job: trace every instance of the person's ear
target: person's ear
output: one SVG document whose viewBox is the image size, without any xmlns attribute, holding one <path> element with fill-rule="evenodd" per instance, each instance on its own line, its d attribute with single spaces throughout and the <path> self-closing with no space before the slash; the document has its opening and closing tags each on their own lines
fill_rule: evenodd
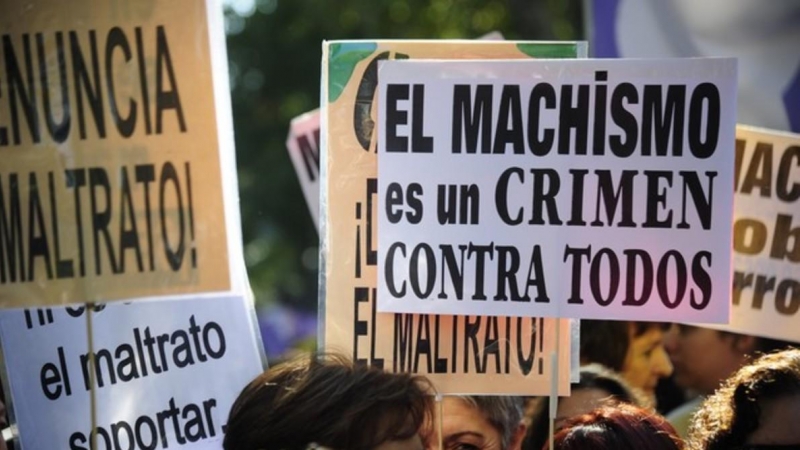
<svg viewBox="0 0 800 450">
<path fill-rule="evenodd" d="M 512 437 L 507 450 L 522 450 L 522 444 L 525 438 L 527 430 L 527 426 L 522 422 L 520 422 Z"/>
</svg>

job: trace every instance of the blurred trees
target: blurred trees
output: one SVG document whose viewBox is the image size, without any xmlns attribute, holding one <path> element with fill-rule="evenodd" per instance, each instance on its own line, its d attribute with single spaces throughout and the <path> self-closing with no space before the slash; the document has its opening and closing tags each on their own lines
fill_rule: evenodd
<svg viewBox="0 0 800 450">
<path fill-rule="evenodd" d="M 250 280 L 259 303 L 278 302 L 289 303 L 308 310 L 317 308 L 317 236 L 285 146 L 289 122 L 293 117 L 319 107 L 321 41 L 338 39 L 475 38 L 494 30 L 500 31 L 507 39 L 582 39 L 581 0 L 334 0 L 226 0 L 226 22 L 245 255 Z"/>
</svg>

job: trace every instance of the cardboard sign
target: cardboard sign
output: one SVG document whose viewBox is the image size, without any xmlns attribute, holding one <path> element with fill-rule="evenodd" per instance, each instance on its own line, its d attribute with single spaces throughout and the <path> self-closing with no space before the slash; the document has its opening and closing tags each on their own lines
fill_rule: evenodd
<svg viewBox="0 0 800 450">
<path fill-rule="evenodd" d="M 731 323 L 717 328 L 730 331 L 800 343 L 800 330 L 797 319 L 800 308 L 800 135 L 744 126 L 738 126 L 736 144 L 735 202 L 733 230 L 733 283 Z"/>
<path fill-rule="evenodd" d="M 290 158 L 301 185 L 304 196 L 316 228 L 319 230 L 319 217 L 320 163 L 319 159 L 320 129 L 320 114 L 318 109 L 297 117 L 292 120 L 286 143 Z"/>
<path fill-rule="evenodd" d="M 727 322 L 729 315 L 732 194 L 733 155 L 736 67 L 734 59 L 699 60 L 485 61 L 385 61 L 379 66 L 378 179 L 378 311 L 390 312 L 672 321 Z"/>
<path fill-rule="evenodd" d="M 65 304 L 190 293 L 236 290 L 233 261 L 242 261 L 237 188 L 221 6 L 215 2 L 159 3 L 94 2 L 78 1 L 1 2 L 0 7 L 0 161 L 0 307 Z"/>
<path fill-rule="evenodd" d="M 97 442 L 100 449 L 220 448 L 230 406 L 246 384 L 263 370 L 261 349 L 251 303 L 241 297 L 216 298 L 207 297 L 202 299 L 111 304 L 93 314 L 94 334 L 94 365 L 90 361 L 87 346 L 84 307 L 13 310 L 0 313 L 0 331 L 15 415 L 22 445 L 29 449 L 90 449 L 90 376 L 94 376 L 97 399 Z"/>
<path fill-rule="evenodd" d="M 550 354 L 556 349 L 555 320 L 539 318 L 460 317 L 405 314 L 381 314 L 376 311 L 377 266 L 378 260 L 376 225 L 381 202 L 377 197 L 376 121 L 377 75 L 378 61 L 390 59 L 528 59 L 534 57 L 585 57 L 585 45 L 576 43 L 539 43 L 487 41 L 352 41 L 324 43 L 323 47 L 322 114 L 322 184 L 320 314 L 324 329 L 319 336 L 321 349 L 340 351 L 360 361 L 395 372 L 411 372 L 425 374 L 442 394 L 546 394 L 550 391 L 551 373 Z M 569 326 L 565 320 L 560 328 L 559 393 L 566 394 L 569 389 Z"/>
<path fill-rule="evenodd" d="M 746 1 L 712 1 L 698 2 L 671 0 L 653 1 L 594 0 L 586 3 L 588 15 L 586 35 L 591 37 L 591 50 L 594 57 L 651 58 L 670 58 L 715 56 L 736 57 L 738 61 L 738 95 L 737 122 L 781 130 L 800 132 L 800 54 L 797 50 L 797 44 L 800 40 L 800 29 L 795 18 L 800 14 L 800 2 L 786 1 L 764 4 Z"/>
</svg>

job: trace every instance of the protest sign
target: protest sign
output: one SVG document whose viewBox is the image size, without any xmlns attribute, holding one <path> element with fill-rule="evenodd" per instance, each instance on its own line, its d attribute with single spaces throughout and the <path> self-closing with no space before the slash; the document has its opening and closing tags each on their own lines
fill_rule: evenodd
<svg viewBox="0 0 800 450">
<path fill-rule="evenodd" d="M 561 317 L 632 320 L 727 322 L 729 314 L 732 194 L 733 155 L 736 66 L 734 59 L 691 60 L 493 61 L 384 61 L 379 65 L 378 182 L 378 310 L 384 312 Z"/>
<path fill-rule="evenodd" d="M 319 333 L 320 349 L 341 351 L 357 360 L 395 372 L 412 372 L 427 375 L 442 394 L 546 394 L 550 391 L 551 373 L 550 354 L 556 349 L 555 320 L 538 318 L 462 317 L 404 314 L 379 314 L 375 308 L 378 257 L 376 228 L 379 204 L 377 197 L 376 121 L 377 61 L 389 59 L 426 59 L 437 58 L 460 59 L 514 59 L 538 57 L 585 57 L 585 46 L 580 43 L 540 43 L 484 41 L 351 41 L 347 42 L 328 42 L 323 45 L 321 165 L 322 170 L 320 235 L 321 241 L 320 316 L 324 329 Z M 565 320 L 561 330 L 558 388 L 564 395 L 569 390 L 569 326 Z"/>
<path fill-rule="evenodd" d="M 98 2 L 80 1 L 0 2 L 0 160 L 0 307 L 65 304 L 190 293 L 232 291 L 242 282 L 231 274 L 242 262 L 236 177 L 221 5 L 211 0 L 195 2 Z"/>
<path fill-rule="evenodd" d="M 800 342 L 800 330 L 797 319 L 800 308 L 800 135 L 739 125 L 737 129 L 734 188 L 735 196 L 733 231 L 733 283 L 731 320 L 729 325 L 714 327 L 729 331 L 796 342 Z"/>
<path fill-rule="evenodd" d="M 315 225 L 319 230 L 319 192 L 320 188 L 319 173 L 320 114 L 318 109 L 297 117 L 292 120 L 288 137 L 286 143 L 290 158 L 301 185 L 304 196 Z"/>
<path fill-rule="evenodd" d="M 22 445 L 29 449 L 90 449 L 90 390 L 93 379 L 97 405 L 97 448 L 104 450 L 171 448 L 220 448 L 230 406 L 244 386 L 263 370 L 261 349 L 250 302 L 242 297 L 206 297 L 201 299 L 100 305 L 93 314 L 94 334 L 94 365 L 87 349 L 85 310 L 83 306 L 0 311 L 0 331 L 15 415 Z"/>
</svg>

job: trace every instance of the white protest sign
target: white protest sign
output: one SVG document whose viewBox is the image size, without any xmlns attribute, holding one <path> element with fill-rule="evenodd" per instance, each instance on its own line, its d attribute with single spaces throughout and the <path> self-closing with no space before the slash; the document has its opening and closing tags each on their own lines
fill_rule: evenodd
<svg viewBox="0 0 800 450">
<path fill-rule="evenodd" d="M 301 185 L 304 196 L 315 225 L 319 230 L 319 216 L 320 162 L 319 158 L 320 130 L 320 113 L 318 109 L 297 117 L 292 120 L 286 143 L 289 155 Z"/>
<path fill-rule="evenodd" d="M 90 364 L 87 347 L 86 320 L 83 307 L 3 311 L 0 315 L 0 330 L 14 410 L 22 444 L 25 449 L 90 449 L 90 374 L 94 372 L 97 400 L 97 450 L 119 450 L 169 448 L 193 449 L 220 448 L 230 406 L 244 386 L 262 371 L 262 353 L 250 302 L 241 297 L 206 297 L 192 300 L 109 304 L 93 315 L 95 365 Z"/>
<path fill-rule="evenodd" d="M 698 59 L 694 60 L 402 61 L 384 61 L 379 68 L 378 197 L 380 201 L 378 231 L 379 312 L 561 317 L 726 323 L 729 317 L 732 195 L 736 62 L 732 59 Z"/>
<path fill-rule="evenodd" d="M 800 135 L 739 125 L 736 137 L 736 160 L 733 250 L 733 286 L 731 323 L 717 328 L 764 337 L 800 342 L 800 328 L 797 321 L 800 308 Z"/>
</svg>

